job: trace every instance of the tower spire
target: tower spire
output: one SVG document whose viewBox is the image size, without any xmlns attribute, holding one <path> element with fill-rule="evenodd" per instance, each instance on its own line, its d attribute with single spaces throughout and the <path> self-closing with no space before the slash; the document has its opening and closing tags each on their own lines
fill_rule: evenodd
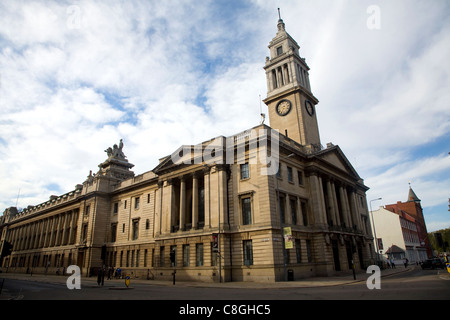
<svg viewBox="0 0 450 320">
<path fill-rule="evenodd" d="M 279 18 L 277 26 L 278 27 L 278 31 L 285 30 L 285 25 L 282 19 L 281 18 L 280 8 L 278 8 L 278 12 Z"/>
</svg>

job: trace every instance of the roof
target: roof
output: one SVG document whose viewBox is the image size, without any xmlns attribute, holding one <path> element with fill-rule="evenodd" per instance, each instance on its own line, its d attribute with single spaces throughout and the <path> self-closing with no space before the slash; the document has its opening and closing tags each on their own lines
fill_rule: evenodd
<svg viewBox="0 0 450 320">
<path fill-rule="evenodd" d="M 408 200 L 406 201 L 421 201 L 414 192 L 410 186 L 409 189 Z"/>
<path fill-rule="evenodd" d="M 392 245 L 392 246 L 388 248 L 388 250 L 384 253 L 388 254 L 393 253 L 404 253 L 405 251 L 399 247 L 395 245 Z"/>
</svg>

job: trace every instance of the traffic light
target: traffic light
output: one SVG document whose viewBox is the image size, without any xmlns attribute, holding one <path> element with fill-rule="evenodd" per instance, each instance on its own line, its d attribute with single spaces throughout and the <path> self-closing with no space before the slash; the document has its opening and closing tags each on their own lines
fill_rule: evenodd
<svg viewBox="0 0 450 320">
<path fill-rule="evenodd" d="M 3 249 L 1 253 L 1 257 L 5 257 L 10 255 L 12 253 L 13 245 L 10 243 L 6 241 L 5 241 L 3 245 Z"/>
<path fill-rule="evenodd" d="M 218 235 L 217 233 L 213 233 L 212 235 L 213 241 L 213 252 L 217 252 L 219 251 L 218 248 Z"/>
</svg>

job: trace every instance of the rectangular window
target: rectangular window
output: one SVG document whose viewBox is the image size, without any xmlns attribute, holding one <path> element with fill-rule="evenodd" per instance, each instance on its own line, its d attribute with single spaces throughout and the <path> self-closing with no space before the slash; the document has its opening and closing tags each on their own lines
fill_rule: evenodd
<svg viewBox="0 0 450 320">
<path fill-rule="evenodd" d="M 291 167 L 287 167 L 287 172 L 288 182 L 293 182 L 293 172 Z"/>
<path fill-rule="evenodd" d="M 141 198 L 137 197 L 135 199 L 135 204 L 134 208 L 137 209 L 139 209 L 140 199 Z"/>
<path fill-rule="evenodd" d="M 241 164 L 240 167 L 240 172 L 241 180 L 246 179 L 250 178 L 249 177 L 249 164 L 247 163 L 243 164 Z"/>
<path fill-rule="evenodd" d="M 297 224 L 297 200 L 295 199 L 290 199 L 290 206 L 291 212 L 292 224 Z"/>
<path fill-rule="evenodd" d="M 136 240 L 138 239 L 139 231 L 139 220 L 133 220 L 132 229 L 133 227 L 132 232 L 132 240 Z"/>
<path fill-rule="evenodd" d="M 150 203 L 150 194 L 148 194 L 147 197 L 147 203 Z"/>
<path fill-rule="evenodd" d="M 136 267 L 139 267 L 140 254 L 140 250 L 136 250 Z"/>
<path fill-rule="evenodd" d="M 118 205 L 119 205 L 117 202 L 113 204 L 113 214 L 117 214 L 118 212 Z"/>
<path fill-rule="evenodd" d="M 298 182 L 301 187 L 304 183 L 303 180 L 303 172 L 301 171 L 296 172 L 298 173 Z"/>
<path fill-rule="evenodd" d="M 276 48 L 277 56 L 281 55 L 283 53 L 283 49 L 282 46 L 280 46 Z"/>
<path fill-rule="evenodd" d="M 308 225 L 307 211 L 306 204 L 304 201 L 301 201 L 301 206 L 303 221 L 303 225 L 306 226 Z"/>
<path fill-rule="evenodd" d="M 148 250 L 146 248 L 144 251 L 144 267 L 147 267 L 148 263 L 147 265 L 148 254 Z"/>
<path fill-rule="evenodd" d="M 297 263 L 301 263 L 301 243 L 300 239 L 295 239 L 295 243 L 296 253 Z"/>
<path fill-rule="evenodd" d="M 83 224 L 82 228 L 82 232 L 81 239 L 82 241 L 87 240 L 87 236 L 88 224 L 86 223 L 84 224 Z"/>
<path fill-rule="evenodd" d="M 172 245 L 171 247 L 170 245 L 170 252 L 174 252 L 174 258 L 175 258 L 174 262 L 172 266 L 177 266 L 177 247 L 176 245 Z"/>
<path fill-rule="evenodd" d="M 199 243 L 197 244 L 196 245 L 196 266 L 203 266 L 203 243 Z"/>
<path fill-rule="evenodd" d="M 150 220 L 148 219 L 146 219 L 146 229 L 147 231 L 150 227 Z"/>
<path fill-rule="evenodd" d="M 90 213 L 90 205 L 87 205 L 85 208 L 85 215 L 89 215 Z"/>
<path fill-rule="evenodd" d="M 211 242 L 211 251 L 210 249 L 211 255 L 211 266 L 216 266 L 217 264 L 217 252 L 214 251 L 214 244 L 215 246 L 214 242 Z"/>
<path fill-rule="evenodd" d="M 155 259 L 154 261 L 155 254 L 155 250 L 156 249 L 152 248 L 151 257 L 150 256 L 151 262 L 151 266 L 154 267 L 155 267 Z"/>
<path fill-rule="evenodd" d="M 308 261 L 308 262 L 312 262 L 312 255 L 311 240 L 306 240 L 307 257 Z"/>
<path fill-rule="evenodd" d="M 249 265 L 253 265 L 253 257 L 252 240 L 244 240 L 243 243 L 243 251 L 244 265 L 249 266 Z"/>
<path fill-rule="evenodd" d="M 117 233 L 117 223 L 115 223 L 111 225 L 111 241 L 114 242 L 116 241 Z"/>
<path fill-rule="evenodd" d="M 247 225 L 252 223 L 251 214 L 251 198 L 246 198 L 242 199 L 242 223 L 243 225 Z"/>
<path fill-rule="evenodd" d="M 278 170 L 276 174 L 276 177 L 281 179 L 281 163 L 278 163 Z"/>
<path fill-rule="evenodd" d="M 165 259 L 164 255 L 165 253 L 164 246 L 161 246 L 160 249 L 160 266 L 163 267 L 165 266 Z"/>
<path fill-rule="evenodd" d="M 279 206 L 281 221 L 283 223 L 285 223 L 285 208 L 286 204 L 285 197 L 284 195 L 280 195 L 279 200 Z"/>
<path fill-rule="evenodd" d="M 127 200 L 125 200 L 124 203 L 124 209 L 128 208 L 127 207 Z"/>
<path fill-rule="evenodd" d="M 188 243 L 187 245 L 183 245 L 183 266 L 187 267 L 188 266 L 190 265 L 190 246 Z"/>
</svg>

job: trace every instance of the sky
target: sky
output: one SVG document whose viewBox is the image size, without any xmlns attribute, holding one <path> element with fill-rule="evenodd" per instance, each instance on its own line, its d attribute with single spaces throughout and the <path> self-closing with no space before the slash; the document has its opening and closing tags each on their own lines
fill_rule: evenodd
<svg viewBox="0 0 450 320">
<path fill-rule="evenodd" d="M 105 150 L 123 139 L 124 151 L 136 175 L 152 170 L 162 157 L 169 155 L 182 145 L 199 143 L 218 136 L 229 136 L 259 125 L 261 110 L 268 115 L 267 107 L 260 101 L 268 95 L 264 66 L 269 43 L 276 33 L 279 7 L 287 32 L 300 44 L 300 55 L 308 62 L 312 93 L 320 100 L 316 109 L 322 145 L 331 142 L 339 146 L 368 187 L 367 200 L 374 210 L 381 206 L 407 200 L 409 184 L 421 200 L 428 232 L 450 227 L 450 102 L 450 2 L 445 0 L 422 1 L 412 0 L 383 1 L 347 0 L 209 0 L 126 1 L 108 0 L 35 1 L 1 0 L 0 10 L 0 211 L 12 206 L 25 207 L 47 201 L 50 195 L 60 195 L 71 191 L 107 158 Z"/>
</svg>

